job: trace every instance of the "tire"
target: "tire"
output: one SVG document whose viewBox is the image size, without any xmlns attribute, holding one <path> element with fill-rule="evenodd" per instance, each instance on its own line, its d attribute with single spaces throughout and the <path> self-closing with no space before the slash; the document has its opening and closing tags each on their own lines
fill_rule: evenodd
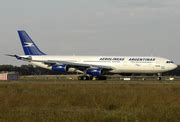
<svg viewBox="0 0 180 122">
<path fill-rule="evenodd" d="M 87 80 L 87 77 L 86 76 L 82 76 L 83 81 L 84 80 Z"/>
<path fill-rule="evenodd" d="M 88 80 L 91 79 L 87 76 L 80 76 L 79 75 L 78 80 Z"/>
<path fill-rule="evenodd" d="M 161 80 L 163 79 L 160 77 L 158 77 L 159 82 Z"/>
<path fill-rule="evenodd" d="M 98 77 L 98 80 L 106 80 L 108 78 L 105 76 L 102 76 Z"/>
<path fill-rule="evenodd" d="M 91 76 L 90 75 L 89 80 L 93 80 L 93 77 Z"/>
<path fill-rule="evenodd" d="M 78 76 L 78 80 L 82 80 L 82 76 Z"/>
</svg>

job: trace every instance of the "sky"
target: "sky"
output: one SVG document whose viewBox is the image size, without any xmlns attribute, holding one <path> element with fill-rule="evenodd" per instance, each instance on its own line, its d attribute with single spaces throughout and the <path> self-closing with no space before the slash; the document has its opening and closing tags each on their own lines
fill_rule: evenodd
<svg viewBox="0 0 180 122">
<path fill-rule="evenodd" d="M 159 56 L 174 60 L 175 63 L 180 64 L 180 58 L 179 54 L 180 48 L 180 0 L 13 0 L 0 0 L 0 64 L 9 64 L 18 65 L 25 64 L 25 62 L 19 62 L 12 58 L 4 56 L 4 54 L 17 54 L 24 55 L 17 32 L 17 30 L 26 30 L 38 47 L 47 54 L 58 55 L 97 55 L 120 56 Z"/>
</svg>

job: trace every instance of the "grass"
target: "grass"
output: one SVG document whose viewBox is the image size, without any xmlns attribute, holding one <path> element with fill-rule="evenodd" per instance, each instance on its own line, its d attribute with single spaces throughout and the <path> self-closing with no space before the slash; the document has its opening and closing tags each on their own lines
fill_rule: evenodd
<svg viewBox="0 0 180 122">
<path fill-rule="evenodd" d="M 0 83 L 0 121 L 5 121 L 12 122 L 10 121 L 27 122 L 33 121 L 38 122 L 46 122 L 53 121 L 58 122 L 62 121 L 69 122 L 93 122 L 91 121 L 100 122 L 162 122 L 175 122 L 180 120 L 180 82 L 169 83 L 147 82 L 146 83 L 140 82 L 127 82 L 105 81 L 107 82 L 102 81 L 94 82 L 96 81 L 82 82 L 70 81 L 68 82 L 18 82 Z"/>
</svg>

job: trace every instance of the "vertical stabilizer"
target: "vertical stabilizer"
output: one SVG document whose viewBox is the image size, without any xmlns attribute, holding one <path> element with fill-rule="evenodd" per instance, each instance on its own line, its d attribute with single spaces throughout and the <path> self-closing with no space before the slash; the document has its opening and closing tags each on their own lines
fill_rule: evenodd
<svg viewBox="0 0 180 122">
<path fill-rule="evenodd" d="M 18 32 L 21 42 L 25 55 L 44 55 L 46 54 L 41 51 L 40 50 L 28 35 L 25 31 L 21 30 L 22 31 L 18 31 Z"/>
</svg>

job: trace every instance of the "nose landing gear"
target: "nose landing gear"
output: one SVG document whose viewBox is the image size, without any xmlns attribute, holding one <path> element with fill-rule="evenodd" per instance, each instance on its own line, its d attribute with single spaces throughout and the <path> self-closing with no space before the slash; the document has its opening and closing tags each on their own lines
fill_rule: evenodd
<svg viewBox="0 0 180 122">
<path fill-rule="evenodd" d="M 158 81 L 162 80 L 162 76 L 161 78 L 162 74 L 160 73 L 157 74 L 158 76 L 157 80 L 160 80 Z"/>
</svg>

